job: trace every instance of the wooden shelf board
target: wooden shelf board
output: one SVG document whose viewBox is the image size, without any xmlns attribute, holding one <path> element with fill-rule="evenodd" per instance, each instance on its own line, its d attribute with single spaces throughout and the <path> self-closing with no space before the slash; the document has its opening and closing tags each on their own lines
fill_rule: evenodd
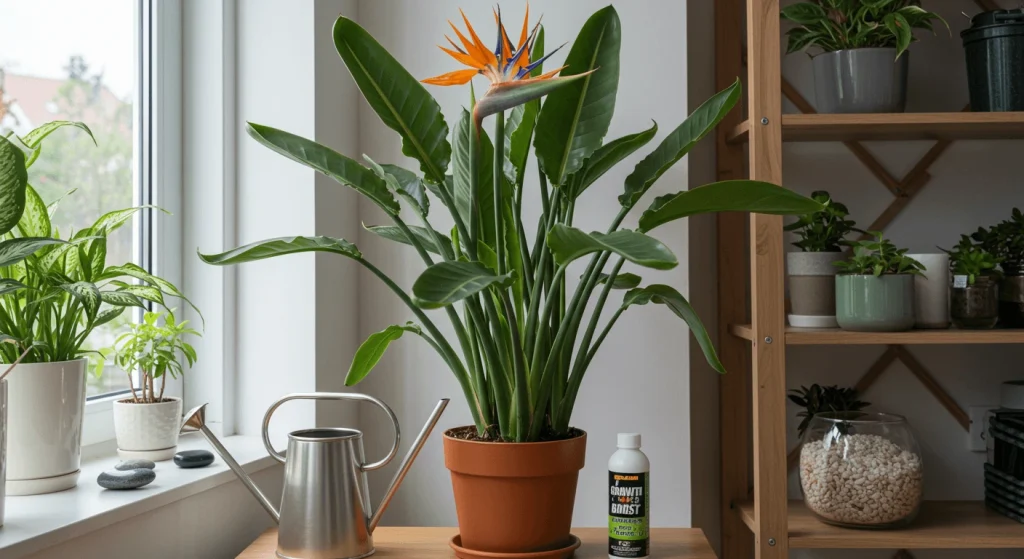
<svg viewBox="0 0 1024 559">
<path fill-rule="evenodd" d="M 883 141 L 923 140 L 1024 139 L 1024 112 L 991 113 L 954 112 L 950 113 L 835 114 L 787 114 L 782 117 L 782 141 L 793 142 L 878 140 Z M 747 120 L 736 126 L 728 135 L 728 142 L 733 143 L 746 142 L 751 121 Z"/>
<path fill-rule="evenodd" d="M 933 344 L 1011 344 L 1024 343 L 1024 329 L 960 330 L 956 329 L 936 330 L 913 330 L 905 332 L 855 332 L 838 329 L 818 329 L 786 327 L 786 344 L 791 345 L 910 345 Z M 729 331 L 733 336 L 752 341 L 751 325 L 730 325 Z"/>
<path fill-rule="evenodd" d="M 813 549 L 993 549 L 1024 548 L 1024 525 L 986 509 L 982 502 L 966 501 L 925 501 L 919 515 L 909 527 L 895 530 L 856 530 L 830 526 L 820 521 L 799 501 L 790 501 L 789 506 L 789 548 Z M 744 503 L 737 507 L 738 513 L 749 529 L 754 530 L 754 512 L 752 503 Z"/>
</svg>

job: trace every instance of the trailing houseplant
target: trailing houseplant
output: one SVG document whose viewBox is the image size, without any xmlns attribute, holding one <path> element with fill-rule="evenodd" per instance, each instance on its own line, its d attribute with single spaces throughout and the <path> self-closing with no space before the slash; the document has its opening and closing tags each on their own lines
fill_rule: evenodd
<svg viewBox="0 0 1024 559">
<path fill-rule="evenodd" d="M 1000 268 L 1003 273 L 999 287 L 999 322 L 1001 326 L 1013 328 L 1024 328 L 1024 215 L 1019 208 L 1014 208 L 1009 219 L 1003 221 L 986 229 L 981 228 L 970 237 L 1000 260 Z"/>
<path fill-rule="evenodd" d="M 107 265 L 107 237 L 145 208 L 132 208 L 108 212 L 83 230 L 59 232 L 50 221 L 50 212 L 60 200 L 46 203 L 28 182 L 28 168 L 40 157 L 43 139 L 61 128 L 79 129 L 92 136 L 87 126 L 77 122 L 59 121 L 44 125 L 22 137 L 11 134 L 0 141 L 4 162 L 0 169 L 0 213 L 5 217 L 4 228 L 16 222 L 0 239 L 0 338 L 16 340 L 22 347 L 31 348 L 16 372 L 9 377 L 8 494 L 31 494 L 68 489 L 76 484 L 80 460 L 80 441 L 86 391 L 86 357 L 94 352 L 84 345 L 95 328 L 114 321 L 132 307 L 146 308 L 147 304 L 164 305 L 166 297 L 184 297 L 175 286 L 132 263 Z M 0 343 L 0 360 L 11 364 L 21 354 L 17 346 Z M 40 445 L 40 433 L 45 433 L 51 444 Z"/>
<path fill-rule="evenodd" d="M 177 322 L 173 311 L 162 312 L 146 312 L 141 323 L 132 324 L 129 331 L 118 337 L 114 346 L 107 351 L 114 355 L 114 362 L 128 374 L 131 384 L 133 371 L 137 371 L 141 381 L 139 390 L 132 385 L 132 397 L 114 402 L 114 425 L 119 450 L 126 455 L 143 453 L 151 459 L 166 460 L 173 456 L 176 448 L 182 414 L 182 398 L 164 396 L 167 377 L 177 378 L 184 373 L 183 357 L 189 368 L 196 362 L 196 353 L 192 345 L 185 341 L 186 336 L 201 336 L 199 332 L 189 327 L 187 321 Z"/>
<path fill-rule="evenodd" d="M 843 247 L 849 244 L 845 237 L 851 232 L 858 231 L 853 220 L 848 219 L 849 212 L 845 205 L 833 200 L 827 191 L 815 191 L 810 197 L 824 206 L 822 210 L 800 216 L 796 221 L 786 226 L 785 230 L 796 234 L 800 239 L 792 244 L 801 250 L 787 253 L 787 265 L 791 311 L 788 317 L 790 325 L 797 327 L 810 327 L 825 328 L 838 326 L 835 316 L 835 277 L 837 270 L 833 263 L 843 260 Z"/>
<path fill-rule="evenodd" d="M 463 547 L 492 553 L 553 548 L 567 539 L 578 472 L 584 462 L 585 434 L 569 424 L 581 382 L 610 330 L 627 309 L 652 303 L 664 306 L 687 323 L 712 367 L 724 372 L 705 329 L 684 296 L 671 286 L 644 283 L 638 275 L 623 273 L 625 263 L 660 271 L 679 264 L 671 249 L 649 234 L 659 226 L 692 215 L 721 211 L 748 211 L 783 214 L 817 211 L 821 204 L 774 185 L 746 180 L 727 181 L 659 197 L 640 216 L 638 229 L 624 229 L 622 223 L 657 180 L 718 124 L 741 97 L 739 82 L 712 97 L 647 155 L 626 179 L 618 213 L 605 232 L 586 232 L 572 226 L 578 199 L 611 168 L 652 141 L 658 126 L 605 143 L 614 108 L 619 77 L 620 23 L 613 6 L 597 11 L 584 26 L 560 68 L 543 70 L 543 30 L 526 22 L 515 45 L 499 22 L 496 47 L 485 46 L 468 22 L 444 50 L 469 68 L 424 80 L 428 85 L 464 85 L 480 74 L 488 79 L 491 87 L 460 113 L 448 142 L 449 126 L 431 94 L 358 24 L 342 16 L 334 25 L 334 43 L 371 109 L 402 138 L 403 152 L 418 162 L 420 173 L 367 159 L 362 164 L 318 143 L 267 126 L 249 123 L 248 135 L 272 150 L 323 173 L 368 197 L 394 224 L 368 228 L 384 238 L 412 246 L 426 267 L 407 294 L 350 241 L 325 237 L 291 237 L 261 241 L 220 254 L 200 255 L 208 264 L 229 265 L 308 251 L 331 252 L 357 261 L 390 288 L 415 316 L 417 323 L 391 326 L 371 336 L 356 353 L 345 382 L 351 386 L 366 377 L 391 342 L 410 332 L 434 348 L 457 379 L 468 401 L 474 425 L 449 431 L 444 438 L 446 464 L 452 472 Z M 536 225 L 524 223 L 522 207 L 526 195 L 540 197 L 543 209 Z M 430 207 L 447 211 L 455 225 L 449 235 L 435 229 L 429 218 Z M 451 343 L 425 311 L 440 308 L 450 323 L 455 338 Z M 588 260 L 576 290 L 566 282 L 572 262 Z M 531 142 L 541 170 L 535 184 L 526 177 Z M 608 319 L 603 311 L 615 290 L 625 294 Z M 403 208 L 421 224 L 409 225 L 400 212 Z M 491 136 L 481 125 L 489 117 L 495 125 Z"/>
<path fill-rule="evenodd" d="M 849 258 L 835 264 L 839 270 L 836 282 L 837 320 L 841 328 L 856 331 L 901 331 L 910 329 L 915 324 L 914 303 L 914 277 L 922 274 L 923 265 L 907 255 L 908 250 L 898 248 L 879 232 L 870 232 L 873 238 L 852 243 L 853 251 Z"/>
<path fill-rule="evenodd" d="M 816 0 L 794 3 L 780 10 L 782 17 L 796 25 L 788 31 L 788 53 L 816 49 L 821 52 L 813 57 L 817 111 L 828 113 L 902 112 L 905 106 L 908 57 L 906 50 L 915 39 L 914 30 L 933 31 L 936 20 L 949 28 L 940 16 L 921 7 L 919 0 Z"/>
</svg>

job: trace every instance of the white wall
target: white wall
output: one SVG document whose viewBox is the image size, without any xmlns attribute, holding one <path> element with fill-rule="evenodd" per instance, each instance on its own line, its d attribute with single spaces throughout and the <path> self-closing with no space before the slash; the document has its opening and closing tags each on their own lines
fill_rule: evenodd
<svg viewBox="0 0 1024 559">
<path fill-rule="evenodd" d="M 653 466 L 652 522 L 660 527 L 690 525 L 689 350 L 685 326 L 663 308 L 651 307 L 627 312 L 594 363 L 580 393 L 572 424 L 588 431 L 588 460 L 580 478 L 574 523 L 586 527 L 606 524 L 605 485 L 606 460 L 614 450 L 616 432 L 640 431 Z M 651 118 L 660 124 L 659 141 L 687 115 L 686 3 L 672 0 L 615 1 L 623 27 L 622 66 L 618 99 L 609 139 L 649 128 Z M 416 76 L 428 77 L 455 69 L 457 64 L 435 48 L 450 31 L 446 19 L 458 20 L 461 5 L 483 38 L 493 35 L 492 2 L 426 1 L 404 0 L 384 2 L 364 1 L 359 4 L 359 21 Z M 458 385 L 441 360 L 426 345 L 408 338 L 395 344 L 362 389 L 380 397 L 394 407 L 408 433 L 415 431 L 441 396 L 454 399 L 437 429 L 472 423 Z M 444 468 L 440 438 L 435 433 L 383 520 L 389 524 L 451 525 L 456 521 L 448 474 Z M 532 19 L 543 13 L 548 47 L 571 42 L 588 16 L 609 3 L 605 0 L 565 2 L 534 0 L 531 4 Z M 604 230 L 617 210 L 623 180 L 640 157 L 633 157 L 588 191 L 577 208 L 577 225 L 586 230 Z M 410 318 L 410 313 L 365 272 L 361 279 L 360 333 L 364 336 Z M 423 268 L 415 253 L 364 233 L 359 236 L 360 249 L 402 284 L 409 287 Z M 398 136 L 382 125 L 364 102 L 360 102 L 360 148 L 378 161 L 403 162 Z M 659 229 L 656 235 L 671 246 L 683 264 L 669 273 L 633 269 L 649 281 L 670 284 L 688 293 L 687 229 L 684 223 Z M 429 87 L 452 124 L 460 108 L 468 104 L 468 89 Z M 686 162 L 682 162 L 659 182 L 642 207 L 657 195 L 687 188 Z M 502 1 L 503 17 L 511 30 L 520 27 L 525 1 Z M 386 426 L 364 414 L 369 437 L 379 443 L 371 453 L 382 452 L 388 433 Z M 360 201 L 360 218 L 371 225 L 384 219 L 367 201 Z M 527 213 L 533 217 L 539 210 L 539 196 L 527 196 Z M 376 497 L 383 489 L 389 476 L 381 474 L 371 484 Z M 612 405 L 627 390 L 633 406 Z M 527 189 L 536 192 L 536 171 L 529 171 Z M 448 322 L 443 313 L 434 312 L 438 325 Z M 438 218 L 438 229 L 447 230 L 451 223 Z M 441 204 L 434 204 L 435 217 L 445 212 Z M 548 66 L 563 60 L 568 46 Z M 624 224 L 634 227 L 638 213 Z M 487 86 L 479 80 L 478 93 Z M 581 271 L 566 274 L 575 279 Z"/>
<path fill-rule="evenodd" d="M 1011 206 L 1024 206 L 1019 161 L 1024 141 L 966 141 L 954 143 L 930 170 L 932 180 L 885 232 L 896 244 L 916 252 L 937 252 L 936 246 L 950 247 L 964 234 L 1008 217 Z M 925 466 L 925 499 L 982 500 L 984 454 L 968 452 L 965 431 L 902 365 L 897 362 L 862 396 L 878 410 L 907 415 L 922 447 Z M 852 217 L 865 227 L 891 202 L 891 195 L 842 145 L 834 143 L 785 144 L 784 185 L 805 194 L 823 188 L 850 207 Z M 969 22 L 960 12 L 977 13 L 974 2 L 938 0 L 924 4 L 939 13 L 953 26 L 953 38 L 942 32 L 936 37 L 922 35 L 922 41 L 911 47 L 908 111 L 959 111 L 967 102 L 966 71 L 959 33 Z M 913 346 L 908 348 L 962 407 L 998 403 L 998 385 L 1005 380 L 1021 378 L 1024 347 L 1007 345 L 985 346 Z M 796 347 L 787 352 L 787 383 L 791 388 L 812 383 L 853 385 L 886 348 L 865 345 L 861 347 Z M 931 146 L 932 142 L 870 142 L 865 145 L 896 178 L 904 176 Z M 814 91 L 809 59 L 801 54 L 785 57 L 782 71 L 813 105 Z M 794 557 L 891 557 L 891 551 L 841 554 L 837 552 L 794 553 Z M 973 552 L 913 552 L 918 559 L 978 556 Z M 790 445 L 796 445 L 796 407 L 789 403 Z M 798 482 L 791 476 L 790 495 L 798 498 Z M 995 550 L 983 553 L 986 558 L 1011 557 Z M 787 103 L 785 112 L 797 112 Z"/>
</svg>

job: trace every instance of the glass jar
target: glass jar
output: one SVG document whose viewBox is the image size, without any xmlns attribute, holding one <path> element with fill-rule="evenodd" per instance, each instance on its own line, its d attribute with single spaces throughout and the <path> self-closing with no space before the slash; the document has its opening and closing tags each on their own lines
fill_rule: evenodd
<svg viewBox="0 0 1024 559">
<path fill-rule="evenodd" d="M 821 521 L 833 525 L 855 528 L 893 528 L 907 525 L 914 519 L 920 507 L 923 493 L 923 467 L 920 450 L 905 418 L 899 415 L 861 412 L 834 412 L 814 415 L 804 435 L 800 455 L 800 484 L 805 504 Z"/>
<path fill-rule="evenodd" d="M 951 298 L 950 311 L 952 322 L 957 328 L 966 329 L 989 329 L 995 326 L 999 317 L 999 284 L 994 278 L 987 276 L 977 276 L 974 284 L 964 287 L 958 287 L 954 285 L 951 289 Z"/>
</svg>

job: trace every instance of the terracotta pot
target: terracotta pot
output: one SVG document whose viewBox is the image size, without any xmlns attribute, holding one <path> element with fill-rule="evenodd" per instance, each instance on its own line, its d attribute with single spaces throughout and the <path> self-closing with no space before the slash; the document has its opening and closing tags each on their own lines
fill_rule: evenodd
<svg viewBox="0 0 1024 559">
<path fill-rule="evenodd" d="M 579 471 L 585 466 L 586 434 L 568 440 L 532 443 L 499 443 L 468 441 L 452 437 L 449 430 L 444 437 L 445 465 L 451 472 L 462 546 L 473 551 L 496 553 L 522 553 L 558 549 L 570 543 L 570 530 Z"/>
</svg>

